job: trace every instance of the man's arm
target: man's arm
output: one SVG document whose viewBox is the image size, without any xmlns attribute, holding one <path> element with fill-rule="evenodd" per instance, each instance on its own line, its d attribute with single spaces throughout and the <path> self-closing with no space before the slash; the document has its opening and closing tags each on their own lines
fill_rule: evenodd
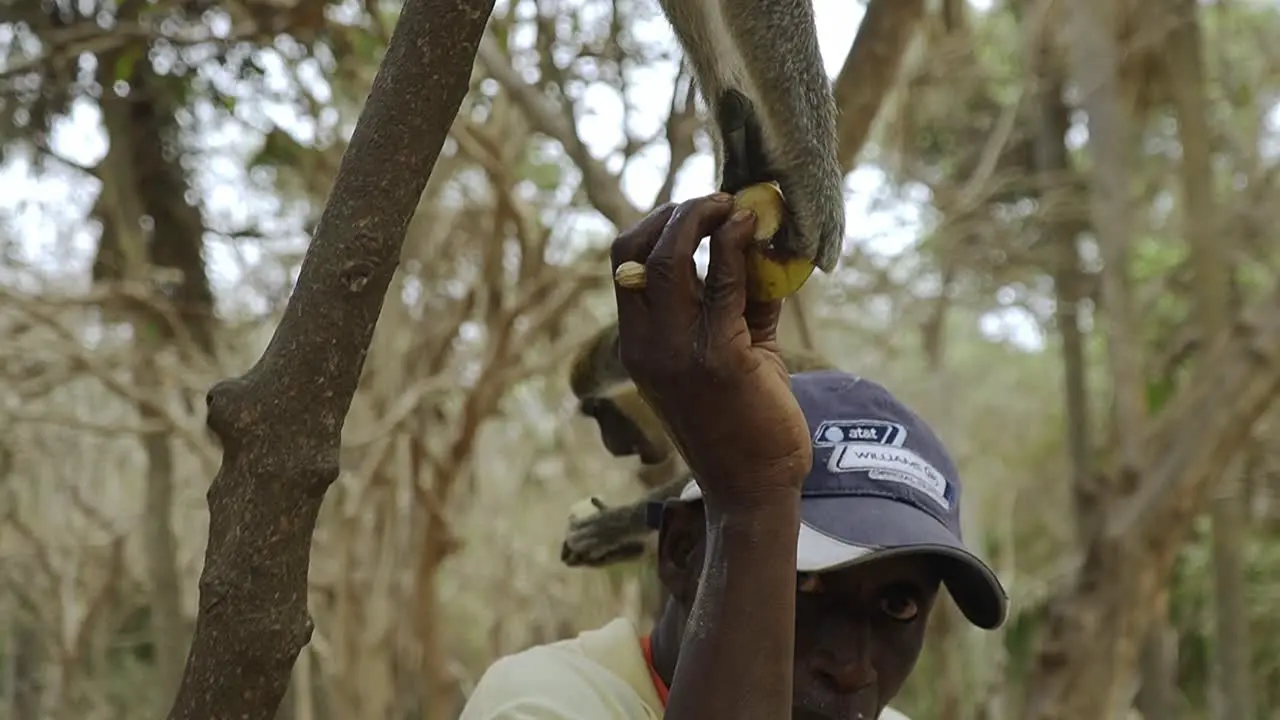
<svg viewBox="0 0 1280 720">
<path fill-rule="evenodd" d="M 665 716 L 667 720 L 754 720 L 783 720 L 790 717 L 792 701 L 796 583 L 796 550 L 800 519 L 800 493 L 798 487 L 793 491 L 779 491 L 731 508 L 707 507 L 706 556 L 702 578 L 683 641 Z"/>
<path fill-rule="evenodd" d="M 610 262 L 615 271 L 626 261 L 645 265 L 645 285 L 614 288 L 619 317 L 619 356 L 644 401 L 652 408 L 700 484 L 707 520 L 703 572 L 679 654 L 665 717 L 671 720 L 788 720 L 791 714 L 796 582 L 795 552 L 798 541 L 800 490 L 813 461 L 810 432 L 777 349 L 777 325 L 782 302 L 753 302 L 747 295 L 747 254 L 753 246 L 756 220 L 751 212 L 735 210 L 731 196 L 717 194 L 656 211 L 614 241 Z M 706 280 L 697 279 L 693 257 L 701 239 L 710 235 Z"/>
</svg>

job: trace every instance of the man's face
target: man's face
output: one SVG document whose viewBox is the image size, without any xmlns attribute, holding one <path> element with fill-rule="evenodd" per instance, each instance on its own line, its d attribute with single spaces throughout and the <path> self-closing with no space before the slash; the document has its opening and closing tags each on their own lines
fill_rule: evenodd
<svg viewBox="0 0 1280 720">
<path fill-rule="evenodd" d="M 905 556 L 872 561 L 843 570 L 817 575 L 801 576 L 798 583 L 793 720 L 873 720 L 897 694 L 916 663 L 922 647 L 927 619 L 940 582 L 932 563 L 924 556 Z"/>
<path fill-rule="evenodd" d="M 793 720 L 874 720 L 899 691 L 915 665 L 923 645 L 926 623 L 940 583 L 934 563 L 926 556 L 910 555 L 874 560 L 834 572 L 797 577 L 796 627 Z M 687 616 L 695 596 L 703 557 L 703 516 L 696 504 L 669 511 L 664 519 L 663 538 L 660 548 L 660 573 L 678 608 Z"/>
</svg>

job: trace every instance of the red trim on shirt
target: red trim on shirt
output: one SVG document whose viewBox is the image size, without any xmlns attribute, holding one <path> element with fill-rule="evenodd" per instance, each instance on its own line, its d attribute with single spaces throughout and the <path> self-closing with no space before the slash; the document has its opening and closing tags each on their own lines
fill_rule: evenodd
<svg viewBox="0 0 1280 720">
<path fill-rule="evenodd" d="M 654 666 L 651 639 L 647 634 L 639 639 L 647 666 L 649 670 L 654 687 L 665 711 L 667 705 L 669 690 L 666 684 Z"/>
</svg>

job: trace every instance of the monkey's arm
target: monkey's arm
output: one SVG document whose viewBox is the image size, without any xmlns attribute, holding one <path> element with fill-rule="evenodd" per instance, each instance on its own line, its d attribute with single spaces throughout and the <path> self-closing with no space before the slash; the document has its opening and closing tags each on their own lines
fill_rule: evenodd
<svg viewBox="0 0 1280 720">
<path fill-rule="evenodd" d="M 722 190 L 733 192 L 758 182 L 776 180 L 794 217 L 794 230 L 774 241 L 785 249 L 810 259 L 823 271 L 832 271 L 839 256 L 844 233 L 843 175 L 837 154 L 836 109 L 820 52 L 811 0 L 659 0 L 688 61 L 711 116 Z"/>
<path fill-rule="evenodd" d="M 585 566 L 600 567 L 636 557 L 643 553 L 652 531 L 647 519 L 649 503 L 663 501 L 678 496 L 687 482 L 686 475 L 648 492 L 640 501 L 617 507 L 608 507 L 595 496 L 581 502 L 570 512 L 569 528 L 561 548 L 561 560 L 570 567 Z"/>
</svg>

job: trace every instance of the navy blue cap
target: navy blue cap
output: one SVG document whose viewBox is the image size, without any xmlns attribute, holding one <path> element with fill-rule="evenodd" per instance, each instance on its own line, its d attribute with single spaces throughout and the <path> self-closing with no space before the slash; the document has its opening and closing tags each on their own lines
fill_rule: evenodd
<svg viewBox="0 0 1280 720">
<path fill-rule="evenodd" d="M 892 555 L 925 553 L 940 558 L 943 582 L 965 616 L 978 627 L 992 629 L 1001 626 L 1007 614 L 1008 597 L 994 572 L 963 544 L 960 519 L 961 490 L 958 473 L 944 445 L 923 420 L 878 383 L 842 372 L 826 370 L 793 374 L 791 387 L 807 420 L 813 441 L 813 467 L 803 487 L 797 569 L 802 572 L 825 572 Z M 691 480 L 679 497 L 683 501 L 700 500 L 702 490 Z"/>
</svg>

